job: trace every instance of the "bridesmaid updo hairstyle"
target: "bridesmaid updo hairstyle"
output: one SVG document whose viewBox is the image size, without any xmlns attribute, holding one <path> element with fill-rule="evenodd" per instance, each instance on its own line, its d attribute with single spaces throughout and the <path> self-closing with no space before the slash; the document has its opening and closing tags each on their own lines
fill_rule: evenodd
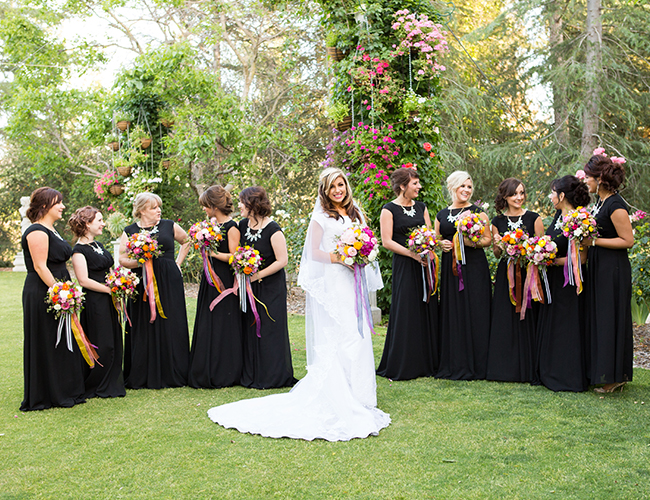
<svg viewBox="0 0 650 500">
<path fill-rule="evenodd" d="M 140 219 L 142 211 L 146 208 L 153 207 L 162 207 L 162 199 L 157 195 L 153 193 L 147 192 L 142 192 L 137 195 L 133 203 L 133 207 L 132 214 L 135 219 Z"/>
<path fill-rule="evenodd" d="M 86 206 L 76 210 L 69 220 L 68 223 L 73 233 L 79 238 L 83 236 L 87 233 L 89 224 L 93 222 L 99 210 L 91 206 Z"/>
<path fill-rule="evenodd" d="M 415 169 L 403 167 L 397 169 L 392 173 L 390 177 L 391 185 L 392 190 L 395 192 L 396 196 L 400 195 L 402 191 L 402 187 L 408 185 L 412 179 L 419 179 L 419 175 Z"/>
<path fill-rule="evenodd" d="M 496 211 L 500 214 L 508 207 L 506 198 L 513 196 L 520 185 L 524 187 L 524 202 L 527 198 L 525 187 L 521 180 L 512 177 L 503 180 L 498 187 L 498 191 L 494 206 Z"/>
<path fill-rule="evenodd" d="M 205 190 L 199 197 L 199 202 L 201 206 L 213 209 L 217 209 L 225 215 L 230 215 L 233 211 L 232 195 L 222 186 L 214 185 Z"/>
<path fill-rule="evenodd" d="M 329 192 L 333 184 L 339 177 L 343 179 L 346 187 L 346 194 L 341 204 L 343 208 L 352 221 L 357 221 L 361 220 L 361 215 L 359 210 L 354 203 L 352 194 L 352 190 L 346 175 L 341 169 L 334 167 L 328 167 L 322 171 L 319 177 L 319 182 L 318 193 L 322 208 L 328 216 L 338 220 L 341 216 L 334 206 L 329 197 Z"/>
<path fill-rule="evenodd" d="M 249 187 L 242 190 L 239 196 L 240 202 L 246 207 L 249 212 L 249 218 L 262 218 L 271 215 L 272 211 L 272 207 L 264 188 L 257 186 Z"/>
<path fill-rule="evenodd" d="M 625 183 L 625 170 L 622 164 L 614 163 L 609 157 L 602 155 L 595 155 L 590 158 L 584 168 L 585 173 L 591 177 L 598 178 L 603 189 L 610 192 L 615 192 Z"/>
<path fill-rule="evenodd" d="M 55 205 L 59 203 L 63 200 L 62 194 L 58 191 L 49 187 L 42 187 L 32 191 L 30 198 L 30 204 L 26 212 L 26 215 L 32 223 L 39 220 Z"/>
<path fill-rule="evenodd" d="M 452 201 L 455 201 L 456 194 L 456 190 L 467 180 L 472 180 L 472 179 L 469 173 L 465 171 L 455 171 L 447 177 L 446 183 L 447 185 L 447 189 L 451 197 Z"/>
<path fill-rule="evenodd" d="M 551 182 L 551 189 L 558 193 L 564 193 L 566 201 L 574 208 L 587 206 L 590 202 L 589 189 L 585 183 L 573 175 L 567 175 L 555 180 Z"/>
</svg>

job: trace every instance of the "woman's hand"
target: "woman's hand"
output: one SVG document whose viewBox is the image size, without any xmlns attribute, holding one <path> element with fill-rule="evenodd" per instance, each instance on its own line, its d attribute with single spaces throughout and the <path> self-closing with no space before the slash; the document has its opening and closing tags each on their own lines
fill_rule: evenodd
<svg viewBox="0 0 650 500">
<path fill-rule="evenodd" d="M 354 269 L 353 266 L 349 265 L 344 262 L 340 258 L 337 253 L 331 252 L 330 253 L 330 262 L 333 264 L 339 264 L 352 270 Z"/>
<path fill-rule="evenodd" d="M 451 251 L 453 247 L 453 243 L 449 240 L 444 239 L 439 242 L 439 244 L 443 252 L 447 252 Z"/>
</svg>

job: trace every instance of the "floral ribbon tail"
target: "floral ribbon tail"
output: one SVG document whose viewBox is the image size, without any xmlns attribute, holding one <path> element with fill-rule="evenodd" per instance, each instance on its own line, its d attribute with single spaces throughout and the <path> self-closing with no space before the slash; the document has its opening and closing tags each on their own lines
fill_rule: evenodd
<svg viewBox="0 0 650 500">
<path fill-rule="evenodd" d="M 88 339 L 80 323 L 76 313 L 72 313 L 72 323 L 71 328 L 74 333 L 75 339 L 83 357 L 87 364 L 92 368 L 94 367 L 96 363 L 102 366 L 98 361 L 99 357 L 95 350 L 96 346 L 92 345 Z"/>
<path fill-rule="evenodd" d="M 552 302 L 551 293 L 546 270 L 545 266 L 541 268 L 541 272 L 545 287 L 548 302 L 546 303 L 551 304 Z"/>
<path fill-rule="evenodd" d="M 235 279 L 232 287 L 221 292 L 220 295 L 215 298 L 212 302 L 209 307 L 211 312 L 216 306 L 222 300 L 227 296 L 231 294 L 238 295 L 239 285 L 239 280 Z"/>
<path fill-rule="evenodd" d="M 373 324 L 372 319 L 372 314 L 370 305 L 369 294 L 366 276 L 365 271 L 365 267 L 361 267 L 360 272 L 361 281 L 362 289 L 362 298 L 365 311 L 367 324 L 372 335 L 376 335 Z"/>
</svg>

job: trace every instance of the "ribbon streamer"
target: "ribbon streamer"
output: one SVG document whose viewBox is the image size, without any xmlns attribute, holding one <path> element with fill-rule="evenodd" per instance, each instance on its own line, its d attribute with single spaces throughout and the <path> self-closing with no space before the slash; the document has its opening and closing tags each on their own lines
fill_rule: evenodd
<svg viewBox="0 0 650 500">
<path fill-rule="evenodd" d="M 64 313 L 60 316 L 57 331 L 57 338 L 55 347 L 58 347 L 61 339 L 61 335 L 63 331 L 65 332 L 67 348 L 71 352 L 73 352 L 72 341 L 72 337 L 74 336 L 81 353 L 88 365 L 93 368 L 96 363 L 102 366 L 98 361 L 99 357 L 95 350 L 96 346 L 92 345 L 85 334 L 76 313 L 72 313 L 68 311 Z"/>
<path fill-rule="evenodd" d="M 119 319 L 123 335 L 126 335 L 126 323 L 127 321 L 131 327 L 132 323 L 128 314 L 126 306 L 126 300 L 124 297 L 116 298 L 115 296 L 111 296 L 113 304 L 119 316 Z"/>
<path fill-rule="evenodd" d="M 366 318 L 366 322 L 372 334 L 376 334 L 372 321 L 372 316 L 365 273 L 365 267 L 358 264 L 353 264 L 355 286 L 354 284 L 355 296 L 355 313 L 357 317 L 357 327 L 361 337 L 364 338 L 363 331 L 363 323 L 364 311 Z"/>
<path fill-rule="evenodd" d="M 432 252 L 426 252 L 426 265 L 422 266 L 423 292 L 423 302 L 429 303 L 430 297 L 434 295 L 437 291 L 438 282 L 437 271 L 439 263 L 437 255 Z M 434 259 L 430 258 L 433 253 Z"/>
<path fill-rule="evenodd" d="M 542 266 L 541 270 L 541 274 L 543 279 L 546 291 L 548 302 L 546 303 L 551 304 L 552 302 L 551 293 L 547 275 L 546 266 Z"/>
<path fill-rule="evenodd" d="M 249 304 L 255 319 L 257 337 L 261 339 L 261 320 L 255 302 L 257 302 L 263 307 L 271 321 L 275 321 L 270 315 L 267 306 L 254 295 L 251 284 L 250 277 L 241 273 L 236 273 L 234 283 L 232 288 L 224 290 L 220 295 L 213 300 L 209 307 L 211 312 L 227 295 L 233 294 L 238 295 L 240 300 L 240 308 L 242 312 L 247 312 L 247 303 Z"/>
<path fill-rule="evenodd" d="M 239 284 L 239 280 L 235 279 L 232 287 L 221 292 L 220 295 L 213 300 L 209 307 L 211 312 L 217 304 L 223 300 L 226 296 L 231 294 L 238 295 Z"/>
<path fill-rule="evenodd" d="M 524 284 L 523 297 L 523 301 L 524 303 L 520 311 L 520 320 L 524 320 L 525 318 L 526 309 L 531 308 L 533 300 L 544 304 L 544 296 L 540 278 L 539 275 L 539 266 L 531 264 L 529 264 L 527 268 L 526 279 Z M 545 275 L 545 270 L 542 265 L 542 271 Z"/>
<path fill-rule="evenodd" d="M 215 287 L 219 293 L 223 292 L 225 288 L 222 282 L 219 277 L 214 271 L 210 261 L 209 256 L 204 247 L 200 250 L 203 262 L 204 273 L 207 281 L 209 285 Z"/>
<path fill-rule="evenodd" d="M 515 307 L 516 312 L 520 314 L 522 307 L 522 284 L 521 267 L 518 258 L 508 257 L 507 262 L 507 270 L 509 297 L 511 302 Z"/>
<path fill-rule="evenodd" d="M 145 301 L 149 300 L 150 310 L 150 323 L 154 322 L 156 318 L 156 308 L 163 319 L 167 319 L 164 314 L 157 285 L 157 281 L 154 272 L 152 259 L 144 261 L 143 270 L 144 289 L 143 300 Z"/>
<path fill-rule="evenodd" d="M 580 247 L 578 243 L 575 239 L 569 240 L 569 245 L 564 267 L 564 274 L 565 278 L 564 287 L 568 284 L 576 286 L 576 292 L 579 296 L 583 289 L 583 279 L 580 258 Z"/>
<path fill-rule="evenodd" d="M 459 291 L 464 291 L 464 283 L 462 275 L 462 266 L 465 262 L 464 238 L 460 237 L 458 231 L 454 236 L 452 242 L 452 269 L 453 275 L 458 277 L 459 281 Z"/>
</svg>

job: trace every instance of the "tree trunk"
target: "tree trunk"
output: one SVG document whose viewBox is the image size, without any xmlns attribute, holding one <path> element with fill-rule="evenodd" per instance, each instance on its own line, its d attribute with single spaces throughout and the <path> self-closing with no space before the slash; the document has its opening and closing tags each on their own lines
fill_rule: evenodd
<svg viewBox="0 0 650 500">
<path fill-rule="evenodd" d="M 586 40 L 587 44 L 586 61 L 586 86 L 585 105 L 583 119 L 582 144 L 581 153 L 584 158 L 590 157 L 593 150 L 598 144 L 599 99 L 600 91 L 599 79 L 601 70 L 602 40 L 601 0 L 587 0 Z"/>
<path fill-rule="evenodd" d="M 556 76 L 552 84 L 554 121 L 555 135 L 558 145 L 564 150 L 568 149 L 570 140 L 568 127 L 569 105 L 567 97 L 567 82 L 560 77 Z M 555 63 L 557 71 L 562 67 L 564 60 L 560 52 L 559 46 L 564 42 L 563 23 L 562 13 L 559 12 L 561 7 L 556 0 L 549 3 L 548 8 L 549 14 L 549 46 L 551 54 L 556 53 Z"/>
</svg>

